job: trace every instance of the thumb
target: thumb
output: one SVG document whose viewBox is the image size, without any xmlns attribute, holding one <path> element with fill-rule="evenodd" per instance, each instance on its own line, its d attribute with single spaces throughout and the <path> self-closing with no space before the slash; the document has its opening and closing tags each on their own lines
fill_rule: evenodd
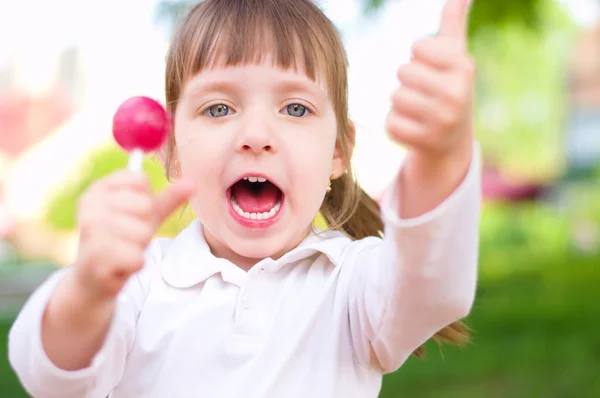
<svg viewBox="0 0 600 398">
<path fill-rule="evenodd" d="M 440 31 L 441 36 L 451 37 L 464 39 L 466 41 L 468 26 L 468 20 L 469 6 L 472 0 L 447 0 L 442 11 Z"/>
<path fill-rule="evenodd" d="M 189 199 L 193 192 L 193 186 L 191 183 L 184 181 L 176 181 L 157 196 L 155 200 L 156 210 L 159 224 L 166 220 L 172 213 Z"/>
</svg>

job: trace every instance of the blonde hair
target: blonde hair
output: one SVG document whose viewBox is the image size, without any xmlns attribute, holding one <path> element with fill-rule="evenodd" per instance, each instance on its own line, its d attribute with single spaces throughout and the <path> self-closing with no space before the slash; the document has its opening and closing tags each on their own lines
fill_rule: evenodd
<svg viewBox="0 0 600 398">
<path fill-rule="evenodd" d="M 330 229 L 340 230 L 355 240 L 371 236 L 383 236 L 383 226 L 378 203 L 361 189 L 352 172 L 351 158 L 354 138 L 354 131 L 348 115 L 348 60 L 339 32 L 319 8 L 311 0 L 206 0 L 191 8 L 176 31 L 167 57 L 166 74 L 166 97 L 168 110 L 173 116 L 177 109 L 178 100 L 187 81 L 201 70 L 215 66 L 234 66 L 263 61 L 268 55 L 273 64 L 284 70 L 295 69 L 300 65 L 311 80 L 324 79 L 334 109 L 337 122 L 337 134 L 347 173 L 332 181 L 331 190 L 326 196 L 320 210 Z M 466 328 L 460 321 L 438 332 L 434 337 L 439 342 L 463 343 L 469 339 Z M 173 133 L 169 138 L 166 152 L 167 178 L 172 175 L 175 156 L 175 139 Z M 414 352 L 421 357 L 423 347 Z"/>
</svg>

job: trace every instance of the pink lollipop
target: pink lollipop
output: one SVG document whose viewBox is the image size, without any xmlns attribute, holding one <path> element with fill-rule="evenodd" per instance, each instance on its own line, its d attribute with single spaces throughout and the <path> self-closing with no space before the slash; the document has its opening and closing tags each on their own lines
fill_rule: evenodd
<svg viewBox="0 0 600 398">
<path fill-rule="evenodd" d="M 156 101 L 147 97 L 140 96 L 130 98 L 121 104 L 114 116 L 113 121 L 113 135 L 116 141 L 122 148 L 130 153 L 128 168 L 134 171 L 142 171 L 143 156 L 147 153 L 159 149 L 167 137 L 170 126 L 170 120 L 168 115 L 163 106 Z"/>
</svg>

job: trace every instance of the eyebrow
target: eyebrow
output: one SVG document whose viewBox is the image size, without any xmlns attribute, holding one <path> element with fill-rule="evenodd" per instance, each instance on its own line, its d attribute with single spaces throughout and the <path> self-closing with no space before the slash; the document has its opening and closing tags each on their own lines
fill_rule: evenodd
<svg viewBox="0 0 600 398">
<path fill-rule="evenodd" d="M 184 94 L 184 96 L 193 98 L 207 93 L 214 92 L 219 92 L 230 93 L 235 91 L 238 89 L 236 84 L 233 82 L 225 80 L 216 80 L 218 81 L 198 82 L 193 84 L 188 88 Z"/>
<path fill-rule="evenodd" d="M 232 93 L 240 90 L 239 85 L 235 81 L 223 79 L 225 80 L 202 81 L 196 82 L 188 87 L 184 95 L 185 96 L 191 98 L 197 97 L 209 93 L 219 92 L 224 93 Z M 292 79 L 285 79 L 274 84 L 274 90 L 280 94 L 291 92 L 295 92 L 308 94 L 322 101 L 327 101 L 328 97 L 328 93 L 316 84 L 310 84 Z"/>
<path fill-rule="evenodd" d="M 308 94 L 314 96 L 318 99 L 323 101 L 327 101 L 328 97 L 327 91 L 323 90 L 321 87 L 316 84 L 309 84 L 291 79 L 287 79 L 277 83 L 275 86 L 275 90 L 279 93 L 294 92 L 299 92 Z"/>
</svg>

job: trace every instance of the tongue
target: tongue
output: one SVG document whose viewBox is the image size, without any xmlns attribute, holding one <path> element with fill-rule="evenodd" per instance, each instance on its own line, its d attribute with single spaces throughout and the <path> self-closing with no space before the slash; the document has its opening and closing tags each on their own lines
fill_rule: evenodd
<svg viewBox="0 0 600 398">
<path fill-rule="evenodd" d="M 280 196 L 280 192 L 278 188 L 268 182 L 266 183 L 261 183 L 261 189 L 256 191 L 250 188 L 249 184 L 241 183 L 235 184 L 231 189 L 231 194 L 237 203 L 244 212 L 253 213 L 260 213 L 269 212 L 276 204 Z"/>
</svg>

